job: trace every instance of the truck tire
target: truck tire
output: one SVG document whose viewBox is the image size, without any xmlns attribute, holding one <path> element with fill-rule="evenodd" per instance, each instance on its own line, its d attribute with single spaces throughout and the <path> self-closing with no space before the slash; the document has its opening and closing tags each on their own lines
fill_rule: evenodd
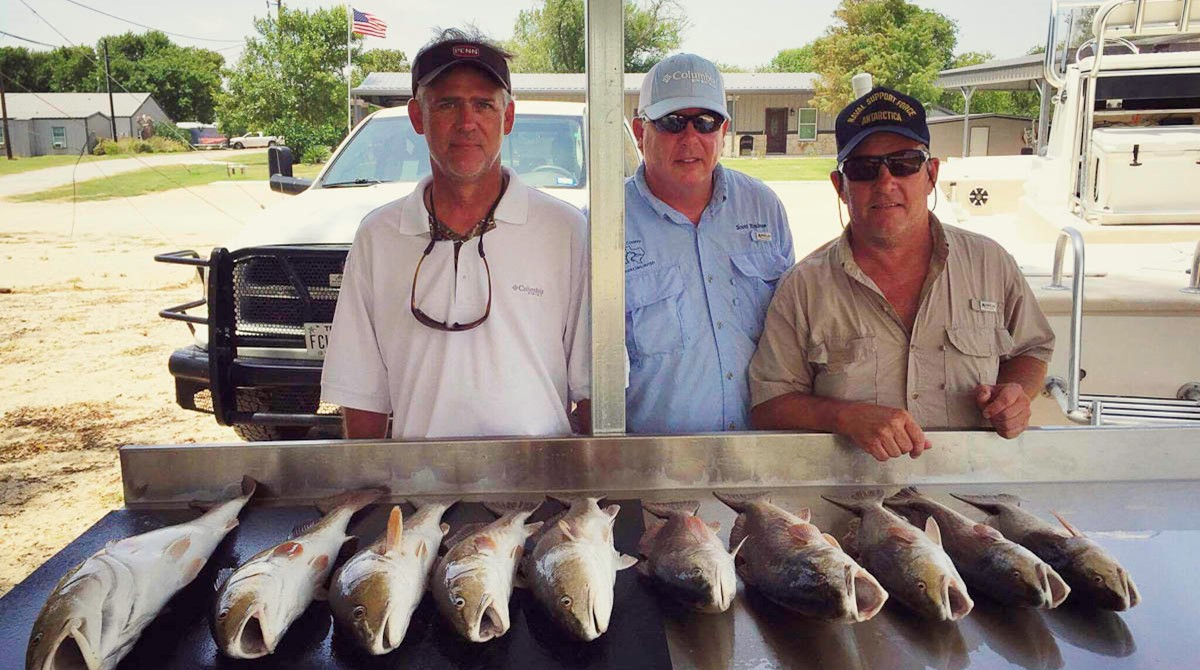
<svg viewBox="0 0 1200 670">
<path fill-rule="evenodd" d="M 242 142 L 235 142 L 233 146 L 234 149 L 239 149 L 239 150 L 244 148 L 244 146 Z"/>
<path fill-rule="evenodd" d="M 237 410 L 250 412 L 261 411 L 300 412 L 314 411 L 315 407 L 309 408 L 296 406 L 301 403 L 282 398 L 276 398 L 269 389 L 241 389 L 237 394 Z M 310 428 L 306 426 L 284 426 L 249 424 L 235 424 L 232 429 L 244 441 L 272 441 L 305 439 L 309 435 Z"/>
</svg>

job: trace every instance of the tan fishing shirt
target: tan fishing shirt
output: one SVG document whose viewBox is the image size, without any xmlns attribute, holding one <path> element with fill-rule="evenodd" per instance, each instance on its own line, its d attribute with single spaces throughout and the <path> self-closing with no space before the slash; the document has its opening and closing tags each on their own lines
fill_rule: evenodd
<svg viewBox="0 0 1200 670">
<path fill-rule="evenodd" d="M 942 224 L 930 213 L 934 251 L 911 336 L 878 287 L 854 262 L 848 232 L 805 257 L 780 280 L 767 314 L 762 336 L 748 372 L 753 406 L 793 392 L 906 409 L 922 428 L 988 427 L 972 397 L 976 385 L 996 383 L 999 363 L 1018 356 L 1030 356 L 1049 363 L 1055 337 L 1014 259 L 994 240 Z"/>
</svg>

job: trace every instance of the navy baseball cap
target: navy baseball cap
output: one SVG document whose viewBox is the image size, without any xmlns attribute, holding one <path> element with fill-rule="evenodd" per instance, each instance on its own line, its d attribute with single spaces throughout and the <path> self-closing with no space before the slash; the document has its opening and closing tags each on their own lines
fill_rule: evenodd
<svg viewBox="0 0 1200 670">
<path fill-rule="evenodd" d="M 455 66 L 466 65 L 472 66 L 489 75 L 511 94 L 512 90 L 508 63 L 504 54 L 487 44 L 476 42 L 453 41 L 441 43 L 425 49 L 417 54 L 412 67 L 412 92 L 415 97 L 419 86 L 427 85 L 447 70 Z"/>
<path fill-rule="evenodd" d="M 890 132 L 920 142 L 926 146 L 930 145 L 930 134 L 926 119 L 926 110 L 918 100 L 902 93 L 885 87 L 876 87 L 844 108 L 836 118 L 835 131 L 838 151 L 837 158 L 840 165 L 865 138 L 879 132 Z"/>
</svg>

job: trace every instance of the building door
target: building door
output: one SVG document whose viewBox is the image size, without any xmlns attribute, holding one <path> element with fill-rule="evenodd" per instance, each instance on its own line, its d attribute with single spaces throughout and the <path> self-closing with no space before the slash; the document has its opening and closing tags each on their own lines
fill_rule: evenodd
<svg viewBox="0 0 1200 670">
<path fill-rule="evenodd" d="M 987 156 L 989 143 L 990 131 L 990 127 L 970 127 L 969 156 Z"/>
<path fill-rule="evenodd" d="M 786 153 L 787 141 L 787 126 L 788 110 L 784 108 L 768 108 L 766 112 L 766 119 L 767 153 L 774 154 Z"/>
</svg>

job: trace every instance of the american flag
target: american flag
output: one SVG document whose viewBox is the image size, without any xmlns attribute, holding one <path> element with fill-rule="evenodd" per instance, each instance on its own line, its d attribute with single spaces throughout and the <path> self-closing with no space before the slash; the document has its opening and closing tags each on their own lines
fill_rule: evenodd
<svg viewBox="0 0 1200 670">
<path fill-rule="evenodd" d="M 387 23 L 372 14 L 353 9 L 352 12 L 353 16 L 352 29 L 354 33 L 369 36 L 373 36 L 382 38 L 386 37 Z"/>
</svg>

